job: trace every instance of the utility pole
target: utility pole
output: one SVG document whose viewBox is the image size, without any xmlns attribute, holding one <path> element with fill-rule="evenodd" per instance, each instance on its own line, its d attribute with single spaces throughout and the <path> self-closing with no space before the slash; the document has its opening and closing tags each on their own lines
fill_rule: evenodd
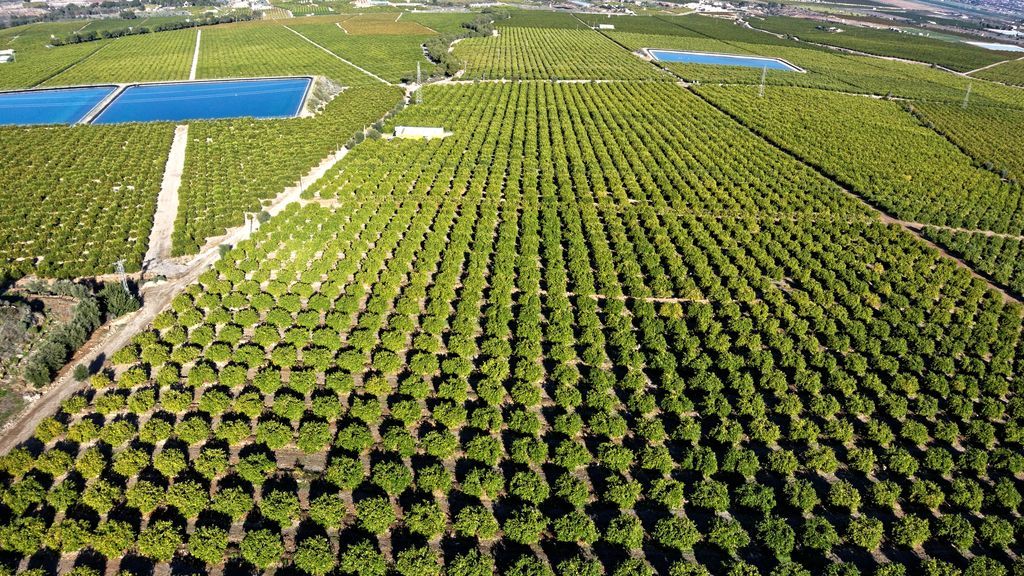
<svg viewBox="0 0 1024 576">
<path fill-rule="evenodd" d="M 973 84 L 969 83 L 966 90 L 963 102 L 961 108 L 966 109 L 968 105 L 971 91 L 972 85 Z"/>
<path fill-rule="evenodd" d="M 766 76 L 767 72 L 767 66 L 763 67 L 760 82 L 759 94 L 759 98 L 763 98 L 764 94 Z"/>
<path fill-rule="evenodd" d="M 122 286 L 126 293 L 130 292 L 127 281 L 126 274 L 124 266 L 124 259 L 119 259 L 115 264 L 116 273 L 120 275 L 120 281 Z"/>
</svg>

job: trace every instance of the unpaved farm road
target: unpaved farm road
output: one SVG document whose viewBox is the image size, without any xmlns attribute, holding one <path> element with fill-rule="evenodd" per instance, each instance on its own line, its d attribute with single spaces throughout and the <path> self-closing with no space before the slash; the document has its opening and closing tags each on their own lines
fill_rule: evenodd
<svg viewBox="0 0 1024 576">
<path fill-rule="evenodd" d="M 41 392 L 41 397 L 29 405 L 0 431 L 0 454 L 4 454 L 31 437 L 40 421 L 56 413 L 62 402 L 87 384 L 76 382 L 72 376 L 73 368 L 79 364 L 91 365 L 99 359 L 106 359 L 129 342 L 133 336 L 145 329 L 157 315 L 169 305 L 173 298 L 213 265 L 220 257 L 220 245 L 224 244 L 232 246 L 250 237 L 255 230 L 243 225 L 230 230 L 227 235 L 207 247 L 199 254 L 185 264 L 178 264 L 168 261 L 156 261 L 149 269 L 150 274 L 165 274 L 169 279 L 163 283 L 142 288 L 143 306 L 140 310 L 106 325 L 97 330 L 86 344 L 60 372 L 55 380 Z M 344 147 L 323 159 L 321 163 L 300 179 L 299 184 L 286 189 L 264 210 L 273 217 L 280 213 L 289 204 L 299 200 L 305 184 L 316 181 L 349 152 Z"/>
<path fill-rule="evenodd" d="M 31 437 L 40 421 L 58 411 L 62 402 L 80 389 L 84 385 L 75 381 L 72 375 L 74 366 L 82 363 L 89 365 L 98 358 L 107 358 L 130 341 L 133 336 L 145 328 L 182 288 L 195 279 L 202 270 L 196 270 L 186 277 L 151 288 L 144 293 L 145 305 L 139 310 L 114 322 L 109 322 L 97 330 L 86 344 L 58 374 L 55 380 L 41 392 L 41 397 L 12 419 L 4 428 L 0 437 L 0 454 L 6 453 L 25 440 Z"/>
</svg>

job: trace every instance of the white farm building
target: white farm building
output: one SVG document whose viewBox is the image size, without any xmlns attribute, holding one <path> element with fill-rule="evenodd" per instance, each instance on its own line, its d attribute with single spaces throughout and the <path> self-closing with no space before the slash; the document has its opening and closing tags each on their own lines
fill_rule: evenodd
<svg viewBox="0 0 1024 576">
<path fill-rule="evenodd" d="M 451 134 L 445 131 L 443 127 L 400 126 L 396 126 L 394 134 L 394 138 L 409 138 L 413 139 L 420 138 L 424 139 L 443 138 Z"/>
<path fill-rule="evenodd" d="M 11 49 L 6 49 L 4 50 L 0 50 L 0 64 L 7 63 L 15 61 L 15 50 Z"/>
</svg>

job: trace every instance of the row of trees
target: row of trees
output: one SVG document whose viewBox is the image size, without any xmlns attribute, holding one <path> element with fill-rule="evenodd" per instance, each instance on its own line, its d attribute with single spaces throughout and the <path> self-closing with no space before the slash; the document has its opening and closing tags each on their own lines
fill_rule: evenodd
<svg viewBox="0 0 1024 576">
<path fill-rule="evenodd" d="M 197 251 L 209 237 L 223 233 L 226 228 L 243 224 L 245 214 L 259 211 L 260 203 L 279 194 L 285 187 L 295 185 L 300 177 L 324 157 L 340 148 L 355 133 L 361 133 L 395 106 L 401 95 L 398 89 L 378 85 L 350 87 L 337 96 L 316 117 L 281 120 L 256 120 L 248 119 L 192 124 L 181 189 L 182 207 L 174 228 L 174 254 L 187 254 Z"/>
<path fill-rule="evenodd" d="M 193 19 L 189 18 L 158 24 L 152 27 L 127 25 L 122 28 L 105 28 L 99 31 L 91 30 L 82 32 L 76 31 L 63 38 L 53 37 L 50 43 L 54 46 L 60 46 L 116 38 L 133 35 L 138 35 L 207 26 L 258 19 L 261 17 L 250 11 L 215 16 L 211 15 Z M 132 12 L 129 21 L 135 17 Z"/>
<path fill-rule="evenodd" d="M 175 549 L 203 528 L 241 523 L 244 534 L 227 545 L 244 555 L 245 539 L 266 530 L 268 542 L 294 528 L 301 536 L 281 556 L 302 569 L 379 575 L 382 565 L 400 566 L 405 544 L 453 549 L 467 543 L 491 552 L 473 556 L 487 575 L 493 560 L 511 574 L 526 546 L 542 546 L 558 573 L 651 573 L 726 573 L 857 573 L 842 557 L 870 567 L 876 550 L 898 561 L 871 572 L 996 573 L 1007 570 L 1022 536 L 1015 511 L 1021 504 L 1020 316 L 968 275 L 898 230 L 872 221 L 830 185 L 737 130 L 720 129 L 713 109 L 672 86 L 629 84 L 550 85 L 531 83 L 438 89 L 395 121 L 412 124 L 428 116 L 462 128 L 441 142 L 367 143 L 312 191 L 337 203 L 291 207 L 229 253 L 114 359 L 114 372 L 93 379 L 93 391 L 69 399 L 58 417 L 40 426 L 33 449 L 17 450 L 3 458 L 6 534 L 37 534 L 12 552 L 32 556 L 53 527 L 67 518 L 85 520 L 93 535 L 110 521 L 131 520 L 124 546 L 160 560 L 168 556 L 141 534 L 162 533 Z M 352 545 L 377 535 L 394 545 L 388 558 L 367 546 L 365 567 L 343 563 Z M 304 488 L 288 472 L 295 448 L 302 452 Z M 601 562 L 562 569 L 561 560 L 578 554 Z M 449 573 L 461 573 L 460 551 L 443 557 Z M 951 563 L 904 560 L 926 551 Z M 743 152 L 748 162 L 712 161 L 731 152 Z M 391 160 L 389 145 L 407 153 Z"/>
<path fill-rule="evenodd" d="M 508 14 L 485 9 L 482 14 L 461 25 L 462 30 L 457 33 L 443 34 L 431 39 L 424 43 L 424 49 L 428 58 L 437 64 L 437 73 L 447 76 L 454 76 L 463 66 L 462 62 L 451 53 L 450 48 L 454 42 L 467 38 L 491 36 L 494 32 L 494 21 L 508 18 Z"/>
<path fill-rule="evenodd" d="M 46 277 L 68 278 L 80 276 L 113 273 L 115 262 L 124 258 L 127 271 L 139 270 L 146 250 L 161 179 L 173 133 L 171 125 L 140 125 L 9 128 L 0 132 L 0 139 L 7 159 L 0 180 L 0 274 L 15 278 L 31 273 Z"/>
<path fill-rule="evenodd" d="M 998 175 L 977 166 L 974 160 L 940 135 L 922 125 L 896 103 L 821 91 L 792 88 L 775 88 L 759 99 L 756 88 L 724 88 L 701 88 L 700 92 L 769 140 L 783 146 L 829 174 L 889 213 L 901 219 L 935 225 L 988 230 L 1018 235 L 1024 233 L 1024 212 L 1019 208 L 1022 190 L 1019 184 L 1003 181 Z"/>
</svg>

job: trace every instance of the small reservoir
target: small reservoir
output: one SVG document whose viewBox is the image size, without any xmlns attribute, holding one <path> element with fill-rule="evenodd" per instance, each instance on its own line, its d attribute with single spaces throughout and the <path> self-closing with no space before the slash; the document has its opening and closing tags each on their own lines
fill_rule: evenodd
<svg viewBox="0 0 1024 576">
<path fill-rule="evenodd" d="M 997 43 L 970 41 L 966 41 L 964 43 L 994 51 L 1015 52 L 1024 52 L 1024 47 L 1013 44 Z"/>
<path fill-rule="evenodd" d="M 801 69 L 782 60 L 775 58 L 686 51 L 650 49 L 646 51 L 655 59 L 664 62 L 713 65 L 735 66 L 798 72 L 802 72 Z"/>
<path fill-rule="evenodd" d="M 115 85 L 76 88 L 31 90 L 0 93 L 0 125 L 67 124 L 72 124 L 80 121 L 94 108 L 117 89 Z"/>
<path fill-rule="evenodd" d="M 312 79 L 307 77 L 244 80 L 210 81 L 133 85 L 128 87 L 98 114 L 93 123 L 102 124 L 133 122 L 204 120 L 245 117 L 264 118 L 286 118 L 296 116 L 301 110 Z"/>
</svg>

